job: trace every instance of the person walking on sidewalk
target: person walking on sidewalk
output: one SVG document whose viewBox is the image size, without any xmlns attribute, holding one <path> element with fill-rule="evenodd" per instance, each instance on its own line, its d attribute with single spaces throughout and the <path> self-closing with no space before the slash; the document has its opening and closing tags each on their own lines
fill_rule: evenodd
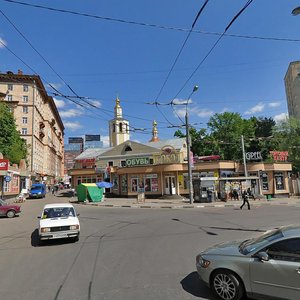
<svg viewBox="0 0 300 300">
<path fill-rule="evenodd" d="M 241 210 L 246 203 L 247 203 L 248 209 L 249 211 L 250 209 L 249 196 L 246 190 L 244 190 L 242 194 L 243 202 L 243 203 L 240 208 Z"/>
</svg>

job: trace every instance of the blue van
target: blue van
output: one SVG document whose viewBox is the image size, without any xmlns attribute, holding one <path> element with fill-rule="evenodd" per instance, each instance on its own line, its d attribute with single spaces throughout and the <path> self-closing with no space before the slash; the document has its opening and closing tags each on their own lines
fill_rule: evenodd
<svg viewBox="0 0 300 300">
<path fill-rule="evenodd" d="M 36 184 L 32 184 L 32 185 L 29 192 L 29 198 L 44 198 L 46 194 L 46 186 L 45 184 L 35 183 Z"/>
</svg>

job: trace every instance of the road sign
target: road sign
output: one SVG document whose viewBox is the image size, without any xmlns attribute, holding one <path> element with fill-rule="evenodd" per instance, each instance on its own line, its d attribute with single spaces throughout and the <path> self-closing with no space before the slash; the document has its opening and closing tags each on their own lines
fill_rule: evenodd
<svg viewBox="0 0 300 300">
<path fill-rule="evenodd" d="M 4 180 L 7 182 L 10 182 L 12 178 L 10 177 L 12 176 L 4 176 Z"/>
</svg>

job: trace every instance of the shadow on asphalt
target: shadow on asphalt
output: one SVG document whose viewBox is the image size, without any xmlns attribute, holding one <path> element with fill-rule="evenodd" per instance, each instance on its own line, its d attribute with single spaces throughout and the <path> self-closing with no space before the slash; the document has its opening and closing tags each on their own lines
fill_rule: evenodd
<svg viewBox="0 0 300 300">
<path fill-rule="evenodd" d="M 70 239 L 63 239 L 47 240 L 40 242 L 39 240 L 38 229 L 36 229 L 32 232 L 31 237 L 31 245 L 34 247 L 52 246 L 55 246 L 65 244 L 73 244 L 74 242 L 74 240 L 69 238 Z"/>
<path fill-rule="evenodd" d="M 186 276 L 185 278 L 180 281 L 182 282 L 180 282 L 184 290 L 189 293 L 196 297 L 199 297 L 208 299 L 212 299 L 209 288 L 200 280 L 198 275 L 197 272 L 194 271 Z"/>
</svg>

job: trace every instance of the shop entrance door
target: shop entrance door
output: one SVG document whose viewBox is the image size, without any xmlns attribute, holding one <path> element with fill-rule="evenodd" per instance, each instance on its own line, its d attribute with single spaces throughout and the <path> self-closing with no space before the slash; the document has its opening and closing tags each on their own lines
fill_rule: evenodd
<svg viewBox="0 0 300 300">
<path fill-rule="evenodd" d="M 175 176 L 165 176 L 165 194 L 170 195 L 175 195 L 176 193 Z"/>
</svg>

